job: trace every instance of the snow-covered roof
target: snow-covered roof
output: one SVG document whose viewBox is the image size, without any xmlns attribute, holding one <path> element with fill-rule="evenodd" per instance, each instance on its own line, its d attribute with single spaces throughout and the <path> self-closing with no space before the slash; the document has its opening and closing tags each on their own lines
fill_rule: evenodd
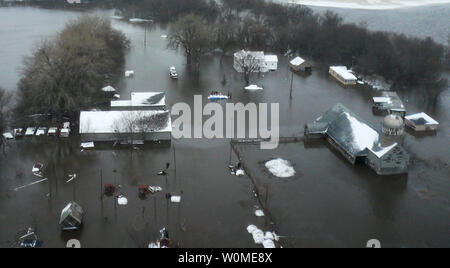
<svg viewBox="0 0 450 268">
<path fill-rule="evenodd" d="M 305 62 L 305 60 L 300 57 L 298 57 L 294 58 L 294 59 L 290 61 L 290 65 L 291 64 L 295 66 L 299 66 Z"/>
<path fill-rule="evenodd" d="M 438 125 L 439 123 L 424 112 L 422 112 L 420 113 L 413 114 L 411 115 L 405 116 L 406 119 L 413 122 L 418 125 L 424 125 L 422 124 L 429 125 Z"/>
<path fill-rule="evenodd" d="M 131 100 L 121 100 L 111 101 L 111 107 L 130 107 L 132 106 L 139 107 L 165 106 L 165 93 L 163 92 L 132 92 L 131 95 Z"/>
<path fill-rule="evenodd" d="M 379 146 L 375 146 L 371 148 L 368 149 L 373 153 L 379 158 L 381 157 L 390 151 L 398 145 L 399 144 L 395 143 L 391 145 L 386 147 Z"/>
<path fill-rule="evenodd" d="M 355 157 L 363 153 L 367 149 L 373 152 L 378 157 L 380 157 L 391 150 L 395 146 L 382 147 L 380 143 L 380 134 L 366 122 L 355 114 L 342 104 L 338 103 L 324 114 L 311 123 L 307 124 L 308 130 L 311 130 L 315 133 L 326 133 L 343 149 L 349 154 Z"/>
<path fill-rule="evenodd" d="M 145 110 L 146 111 L 82 111 L 80 114 L 80 134 L 93 133 L 126 133 L 130 132 L 130 127 L 134 127 L 136 132 L 171 132 L 172 128 L 170 115 L 168 111 L 154 110 L 149 111 Z"/>
<path fill-rule="evenodd" d="M 117 90 L 111 86 L 107 86 L 101 89 L 103 90 L 101 91 L 106 92 L 114 92 Z"/>
<path fill-rule="evenodd" d="M 241 50 L 235 53 L 234 52 L 234 57 L 239 58 L 243 58 L 249 55 L 253 56 L 254 58 L 265 59 L 265 56 L 263 51 L 251 51 Z"/>
<path fill-rule="evenodd" d="M 330 70 L 331 69 L 335 72 L 341 77 L 346 80 L 357 80 L 356 76 L 351 73 L 345 66 L 330 66 Z"/>
<path fill-rule="evenodd" d="M 278 62 L 278 58 L 277 55 L 265 55 L 264 58 L 265 56 L 265 61 L 268 62 Z"/>
<path fill-rule="evenodd" d="M 349 153 L 354 156 L 356 156 L 367 148 L 372 148 L 374 145 L 379 143 L 379 134 L 365 122 L 355 116 L 354 114 L 344 111 L 335 121 L 331 123 L 327 131 L 327 134 L 332 137 L 343 148 Z"/>
<path fill-rule="evenodd" d="M 373 97 L 373 101 L 376 103 L 388 103 L 390 102 L 390 98 L 388 97 Z"/>
</svg>

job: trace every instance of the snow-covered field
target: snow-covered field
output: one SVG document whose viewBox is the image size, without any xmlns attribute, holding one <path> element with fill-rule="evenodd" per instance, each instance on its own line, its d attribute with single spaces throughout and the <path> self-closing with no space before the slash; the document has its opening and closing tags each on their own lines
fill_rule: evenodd
<svg viewBox="0 0 450 268">
<path fill-rule="evenodd" d="M 429 5 L 441 4 L 450 3 L 450 0 L 281 0 L 284 2 L 300 4 L 313 6 L 330 7 L 343 8 L 366 9 L 393 9 L 400 8 L 415 7 Z"/>
</svg>

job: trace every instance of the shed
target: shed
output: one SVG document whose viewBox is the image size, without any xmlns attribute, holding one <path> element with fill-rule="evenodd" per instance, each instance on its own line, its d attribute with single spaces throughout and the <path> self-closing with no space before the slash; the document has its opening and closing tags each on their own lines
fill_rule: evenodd
<svg viewBox="0 0 450 268">
<path fill-rule="evenodd" d="M 374 111 L 379 111 L 386 112 L 390 114 L 397 114 L 401 116 L 405 116 L 406 110 L 406 109 L 402 101 L 398 95 L 395 91 L 384 91 L 386 92 L 382 92 L 381 96 L 373 97 L 373 105 L 372 107 Z"/>
<path fill-rule="evenodd" d="M 77 202 L 72 201 L 62 210 L 59 223 L 62 227 L 63 230 L 74 230 L 80 228 L 80 227 L 82 223 L 84 212 L 81 206 L 76 203 Z"/>
<path fill-rule="evenodd" d="M 424 112 L 414 114 L 406 116 L 405 117 L 405 121 L 406 125 L 416 131 L 436 131 L 439 125 L 439 123 Z"/>
<path fill-rule="evenodd" d="M 354 75 L 348 70 L 346 66 L 330 66 L 329 69 L 329 74 L 332 76 L 344 85 L 354 85 L 357 83 L 357 79 L 355 75 Z"/>
<path fill-rule="evenodd" d="M 301 57 L 297 57 L 295 58 L 289 62 L 289 65 L 292 70 L 295 71 L 300 72 L 298 71 L 307 72 L 311 72 L 312 70 L 312 66 L 302 58 Z"/>
<path fill-rule="evenodd" d="M 265 62 L 265 68 L 269 71 L 275 71 L 277 70 L 278 58 L 276 55 L 266 55 L 264 56 Z"/>
</svg>

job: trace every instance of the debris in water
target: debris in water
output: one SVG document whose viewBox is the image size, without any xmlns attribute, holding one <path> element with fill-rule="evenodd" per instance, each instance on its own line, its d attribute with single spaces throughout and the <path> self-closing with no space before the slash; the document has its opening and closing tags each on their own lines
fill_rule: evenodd
<svg viewBox="0 0 450 268">
<path fill-rule="evenodd" d="M 264 240 L 264 234 L 262 230 L 258 229 L 256 230 L 252 233 L 252 234 L 254 241 L 257 244 L 262 244 Z"/>
<path fill-rule="evenodd" d="M 70 174 L 68 176 L 69 178 L 70 179 L 65 182 L 68 183 L 76 178 L 78 176 L 75 174 Z"/>
<path fill-rule="evenodd" d="M 126 197 L 122 195 L 119 195 L 117 201 L 118 205 L 127 205 L 128 203 L 128 201 Z"/>
<path fill-rule="evenodd" d="M 17 191 L 24 188 L 40 183 L 48 180 L 49 179 L 45 178 L 44 179 L 37 181 L 31 183 L 23 186 L 18 187 L 12 190 Z"/>
<path fill-rule="evenodd" d="M 81 143 L 81 148 L 86 149 L 90 149 L 94 148 L 94 142 L 83 142 L 85 143 Z"/>
<path fill-rule="evenodd" d="M 267 239 L 265 239 L 262 243 L 264 248 L 276 248 L 274 243 L 273 240 Z"/>
<path fill-rule="evenodd" d="M 263 231 L 254 225 L 248 225 L 247 230 L 252 236 L 254 240 L 255 244 L 262 244 L 264 248 L 274 248 L 276 247 L 274 241 L 278 241 L 279 240 L 279 236 L 277 236 L 274 232 L 270 232 L 268 231 L 264 233 Z"/>
<path fill-rule="evenodd" d="M 265 163 L 265 167 L 275 176 L 281 178 L 286 178 L 291 177 L 295 175 L 295 171 L 290 162 L 286 160 L 279 158 L 268 161 L 268 162 Z"/>
<path fill-rule="evenodd" d="M 104 187 L 104 191 L 105 195 L 109 196 L 113 194 L 114 194 L 115 190 L 115 186 L 112 184 L 105 184 Z"/>
<path fill-rule="evenodd" d="M 259 217 L 263 217 L 265 215 L 263 211 L 264 210 L 259 209 L 255 211 L 255 216 Z"/>
<path fill-rule="evenodd" d="M 43 164 L 41 163 L 37 163 L 33 166 L 32 171 L 33 173 L 37 173 L 41 172 L 42 168 L 43 168 Z"/>
<path fill-rule="evenodd" d="M 171 202 L 174 203 L 180 203 L 181 201 L 181 196 L 176 196 L 172 195 L 171 198 Z"/>
<path fill-rule="evenodd" d="M 148 246 L 148 248 L 169 248 L 171 244 L 171 241 L 169 237 L 169 233 L 166 229 L 165 227 L 160 230 L 160 238 L 158 241 L 150 242 Z"/>
<path fill-rule="evenodd" d="M 167 174 L 167 172 L 165 171 L 161 171 L 157 173 L 157 175 L 162 176 L 168 175 Z"/>
<path fill-rule="evenodd" d="M 75 230 L 79 229 L 82 223 L 82 221 L 84 213 L 82 207 L 76 203 L 77 202 L 72 201 L 62 210 L 59 223 L 62 227 L 63 230 Z"/>
</svg>

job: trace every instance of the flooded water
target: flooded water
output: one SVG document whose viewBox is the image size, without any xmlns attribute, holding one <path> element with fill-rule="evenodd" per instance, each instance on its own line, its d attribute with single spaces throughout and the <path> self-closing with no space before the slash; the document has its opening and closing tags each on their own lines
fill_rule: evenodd
<svg viewBox="0 0 450 268">
<path fill-rule="evenodd" d="M 245 229 L 249 223 L 266 230 L 271 229 L 284 236 L 281 243 L 286 247 L 364 247 L 369 239 L 378 238 L 383 245 L 397 247 L 432 246 L 450 246 L 450 195 L 449 136 L 450 94 L 448 90 L 441 97 L 437 107 L 427 107 L 417 95 L 401 93 L 409 112 L 425 111 L 441 123 L 439 131 L 434 136 L 421 136 L 405 135 L 405 147 L 415 158 L 408 176 L 380 177 L 364 166 L 352 166 L 342 157 L 323 144 L 307 146 L 302 143 L 283 144 L 276 150 L 260 150 L 254 146 L 241 145 L 243 160 L 256 178 L 256 188 L 269 191 L 265 204 L 272 217 L 256 218 L 253 211 L 260 205 L 254 195 L 255 186 L 247 176 L 237 177 L 230 174 L 228 168 L 230 158 L 236 161 L 228 139 L 187 139 L 173 140 L 170 147 L 140 149 L 135 151 L 106 149 L 86 152 L 79 151 L 77 136 L 65 142 L 49 138 L 39 139 L 35 137 L 11 142 L 6 155 L 0 157 L 0 247 L 9 247 L 17 232 L 30 226 L 36 227 L 38 235 L 46 247 L 63 247 L 70 238 L 78 238 L 84 247 L 139 247 L 158 237 L 158 230 L 166 225 L 172 238 L 181 247 L 257 247 Z M 141 26 L 115 21 L 114 26 L 126 33 L 133 44 L 127 56 L 125 69 L 135 70 L 134 78 L 122 80 L 118 86 L 122 98 L 127 99 L 132 91 L 164 91 L 169 105 L 179 102 L 193 103 L 193 95 L 202 93 L 205 104 L 208 93 L 214 89 L 231 93 L 233 102 L 280 103 L 280 136 L 302 136 L 304 124 L 315 119 L 337 102 L 341 102 L 379 129 L 382 117 L 373 115 L 370 106 L 371 97 L 376 92 L 355 88 L 343 88 L 327 77 L 326 70 L 316 70 L 308 77 L 294 75 L 293 98 L 289 100 L 290 73 L 287 67 L 287 58 L 279 56 L 279 69 L 256 79 L 257 84 L 264 87 L 264 91 L 248 92 L 243 90 L 244 81 L 232 68 L 232 58 L 226 57 L 221 65 L 218 55 L 203 58 L 199 77 L 193 74 L 182 55 L 166 49 L 167 28 L 156 26 L 145 28 Z M 50 21 L 55 32 L 66 21 L 80 13 L 35 9 L 25 9 L 28 15 L 15 26 L 24 28 L 22 36 L 11 32 L 0 19 L 0 35 L 26 39 L 28 46 L 43 36 L 52 35 L 48 28 L 39 33 L 29 21 Z M 74 198 L 85 210 L 86 214 L 83 228 L 80 232 L 62 233 L 58 225 L 60 210 Z M 279 180 L 270 176 L 263 167 L 262 162 L 279 156 L 292 162 L 298 174 L 294 179 Z M 35 161 L 56 166 L 48 181 L 15 191 L 11 189 L 42 179 L 30 174 Z M 22 56 L 29 53 L 25 45 L 18 49 L 11 40 L 1 51 L 2 63 L 4 53 L 14 55 L 5 58 L 9 63 L 5 70 L 11 74 Z M 128 206 L 116 206 L 112 197 L 100 197 L 102 182 L 120 184 L 120 192 L 128 198 Z M 139 199 L 137 185 L 142 184 L 163 186 L 163 191 L 145 200 Z M 1 73 L 0 81 L 13 91 L 18 76 Z M 180 204 L 169 203 L 164 195 L 168 192 L 182 195 Z M 176 66 L 180 77 L 177 81 L 169 79 L 168 66 Z M 21 8 L 0 8 L 0 18 L 5 14 L 20 14 Z M 168 161 L 170 166 L 167 178 L 156 175 Z M 69 174 L 78 173 L 76 181 L 67 182 Z M 225 76 L 227 82 L 224 87 L 221 82 Z"/>
</svg>

